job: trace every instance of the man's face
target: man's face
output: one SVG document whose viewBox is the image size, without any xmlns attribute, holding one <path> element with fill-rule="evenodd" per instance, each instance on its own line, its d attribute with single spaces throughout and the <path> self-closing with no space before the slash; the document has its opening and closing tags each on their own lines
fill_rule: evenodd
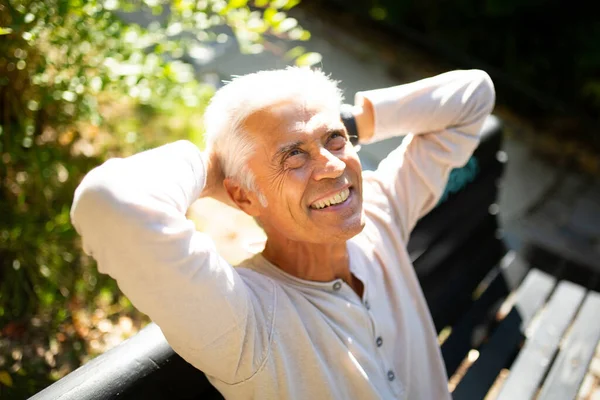
<svg viewBox="0 0 600 400">
<path fill-rule="evenodd" d="M 249 166 L 255 177 L 257 185 L 268 203 L 267 207 L 260 207 L 258 218 L 269 236 L 280 235 L 290 240 L 317 243 L 333 243 L 345 241 L 359 233 L 364 228 L 364 217 L 362 207 L 362 187 L 361 164 L 337 112 L 323 107 L 307 107 L 301 102 L 288 101 L 251 115 L 246 121 L 245 126 L 255 146 L 255 151 L 249 161 Z"/>
</svg>

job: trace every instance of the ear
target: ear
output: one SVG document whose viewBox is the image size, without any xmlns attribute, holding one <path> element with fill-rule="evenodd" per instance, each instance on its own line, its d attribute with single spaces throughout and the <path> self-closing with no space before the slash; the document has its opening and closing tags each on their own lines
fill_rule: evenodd
<svg viewBox="0 0 600 400">
<path fill-rule="evenodd" d="M 253 217 L 257 217 L 260 215 L 261 207 L 258 197 L 255 193 L 241 187 L 235 179 L 229 178 L 224 178 L 223 185 L 231 200 L 236 206 L 247 214 Z"/>
</svg>

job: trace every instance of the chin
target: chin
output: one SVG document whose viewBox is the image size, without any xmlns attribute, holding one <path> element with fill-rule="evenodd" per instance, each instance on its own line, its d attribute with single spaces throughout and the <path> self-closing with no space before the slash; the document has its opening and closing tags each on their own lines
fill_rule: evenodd
<svg viewBox="0 0 600 400">
<path fill-rule="evenodd" d="M 360 217 L 355 221 L 348 221 L 341 227 L 336 227 L 335 232 L 331 232 L 328 236 L 332 242 L 344 242 L 349 240 L 361 233 L 365 226 L 365 220 L 364 213 L 361 213 Z"/>
</svg>

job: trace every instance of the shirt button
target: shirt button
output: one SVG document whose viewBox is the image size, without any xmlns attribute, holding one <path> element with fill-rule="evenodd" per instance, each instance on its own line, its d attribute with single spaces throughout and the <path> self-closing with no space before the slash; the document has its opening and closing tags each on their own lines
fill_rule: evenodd
<svg viewBox="0 0 600 400">
<path fill-rule="evenodd" d="M 365 300 L 364 305 L 367 310 L 370 310 L 371 307 L 369 302 L 367 301 L 369 300 Z"/>
<path fill-rule="evenodd" d="M 338 281 L 333 284 L 333 290 L 338 291 L 340 290 L 342 286 L 341 282 Z"/>
<path fill-rule="evenodd" d="M 395 375 L 393 371 L 391 370 L 389 370 L 387 374 L 387 375 L 389 381 L 393 381 L 395 379 Z"/>
<path fill-rule="evenodd" d="M 382 337 L 377 337 L 376 342 L 377 346 L 380 347 L 382 346 L 383 342 L 383 341 Z"/>
</svg>

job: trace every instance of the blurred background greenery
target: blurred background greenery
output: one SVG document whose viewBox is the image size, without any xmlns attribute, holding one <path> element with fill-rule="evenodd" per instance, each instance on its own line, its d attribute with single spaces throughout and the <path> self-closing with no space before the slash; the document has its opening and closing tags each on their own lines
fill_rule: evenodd
<svg viewBox="0 0 600 400">
<path fill-rule="evenodd" d="M 202 111 L 215 89 L 215 84 L 196 74 L 183 56 L 202 52 L 206 45 L 221 41 L 224 26 L 234 37 L 242 52 L 259 53 L 268 39 L 304 41 L 311 35 L 285 13 L 298 2 L 293 0 L 256 0 L 251 5 L 245 0 L 174 0 L 105 1 L 71 0 L 1 0 L 0 9 L 0 398 L 24 398 L 40 390 L 90 358 L 134 333 L 148 321 L 120 293 L 113 279 L 98 274 L 93 261 L 82 254 L 78 237 L 70 223 L 69 210 L 75 189 L 85 173 L 108 157 L 126 155 L 170 141 L 185 138 L 201 144 L 202 130 Z M 306 65 L 317 57 L 298 50 L 294 55 L 297 64 Z"/>
</svg>

